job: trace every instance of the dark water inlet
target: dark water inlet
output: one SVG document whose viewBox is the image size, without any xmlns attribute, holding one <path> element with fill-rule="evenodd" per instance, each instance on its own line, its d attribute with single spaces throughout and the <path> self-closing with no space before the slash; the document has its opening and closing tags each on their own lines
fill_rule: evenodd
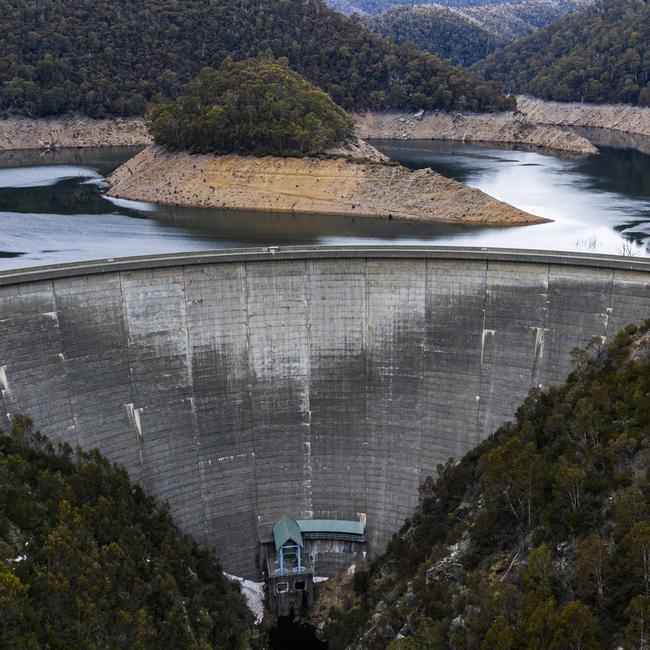
<svg viewBox="0 0 650 650">
<path fill-rule="evenodd" d="M 324 650 L 328 647 L 327 643 L 318 640 L 315 635 L 315 628 L 304 623 L 297 623 L 291 618 L 280 618 L 272 629 L 269 634 L 269 646 L 270 650 Z"/>
</svg>

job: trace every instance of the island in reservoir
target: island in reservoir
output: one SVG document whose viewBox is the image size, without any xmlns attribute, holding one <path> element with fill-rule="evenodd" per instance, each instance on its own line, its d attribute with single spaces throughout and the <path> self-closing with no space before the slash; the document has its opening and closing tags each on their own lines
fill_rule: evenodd
<svg viewBox="0 0 650 650">
<path fill-rule="evenodd" d="M 257 59 L 234 63 L 227 59 L 218 70 L 205 68 L 176 103 L 158 106 L 149 117 L 149 128 L 155 143 L 118 168 L 109 178 L 109 196 L 167 204 L 274 212 L 324 213 L 369 218 L 493 225 L 519 225 L 541 223 L 548 220 L 522 211 L 428 169 L 413 171 L 396 164 L 354 134 L 354 120 L 325 93 L 274 60 Z"/>
</svg>

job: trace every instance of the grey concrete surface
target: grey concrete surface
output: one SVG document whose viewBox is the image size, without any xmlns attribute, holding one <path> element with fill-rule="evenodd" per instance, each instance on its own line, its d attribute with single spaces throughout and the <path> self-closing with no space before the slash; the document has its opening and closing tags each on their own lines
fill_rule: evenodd
<svg viewBox="0 0 650 650">
<path fill-rule="evenodd" d="M 265 249 L 104 261 L 0 273 L 0 403 L 5 423 L 16 413 L 26 413 L 50 438 L 100 450 L 120 464 L 157 499 L 168 501 L 178 523 L 201 543 L 216 546 L 227 572 L 255 578 L 258 533 L 285 514 L 297 518 L 366 518 L 370 552 L 376 554 L 416 506 L 419 483 L 450 457 L 457 459 L 509 418 L 531 387 L 561 382 L 571 368 L 569 351 L 596 336 L 609 337 L 626 324 L 650 318 L 650 262 L 641 259 L 499 250 L 384 247 L 376 248 L 290 248 L 271 253 Z"/>
</svg>

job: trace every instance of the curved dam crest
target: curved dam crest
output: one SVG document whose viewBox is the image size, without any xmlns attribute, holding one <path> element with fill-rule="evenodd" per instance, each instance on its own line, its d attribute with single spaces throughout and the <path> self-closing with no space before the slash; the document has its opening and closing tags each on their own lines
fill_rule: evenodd
<svg viewBox="0 0 650 650">
<path fill-rule="evenodd" d="M 163 256 L 103 261 L 0 273 L 0 404 L 5 422 L 19 411 L 29 415 L 46 435 L 87 449 L 95 447 L 120 464 L 158 500 L 167 500 L 177 523 L 201 543 L 216 547 L 226 572 L 257 578 L 256 553 L 260 534 L 281 517 L 365 519 L 370 549 L 376 555 L 417 505 L 419 483 L 450 457 L 457 459 L 511 417 L 531 387 L 561 382 L 571 369 L 570 349 L 650 316 L 650 262 L 627 258 L 496 250 L 381 247 L 335 249 L 315 247 Z"/>
</svg>

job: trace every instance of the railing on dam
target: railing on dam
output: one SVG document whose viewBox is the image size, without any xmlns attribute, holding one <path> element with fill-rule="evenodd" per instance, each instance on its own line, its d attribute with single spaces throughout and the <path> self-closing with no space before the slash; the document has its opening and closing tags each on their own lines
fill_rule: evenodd
<svg viewBox="0 0 650 650">
<path fill-rule="evenodd" d="M 522 263 L 547 263 L 551 264 L 646 271 L 650 266 L 650 259 L 628 256 L 617 256 L 575 252 L 475 247 L 453 247 L 396 245 L 392 246 L 378 245 L 374 246 L 274 246 L 255 248 L 228 249 L 206 252 L 177 253 L 104 259 L 0 271 L 0 286 L 15 283 L 102 273 L 192 265 L 279 260 L 355 258 L 376 258 L 415 259 L 420 258 L 470 260 L 489 260 Z"/>
</svg>

